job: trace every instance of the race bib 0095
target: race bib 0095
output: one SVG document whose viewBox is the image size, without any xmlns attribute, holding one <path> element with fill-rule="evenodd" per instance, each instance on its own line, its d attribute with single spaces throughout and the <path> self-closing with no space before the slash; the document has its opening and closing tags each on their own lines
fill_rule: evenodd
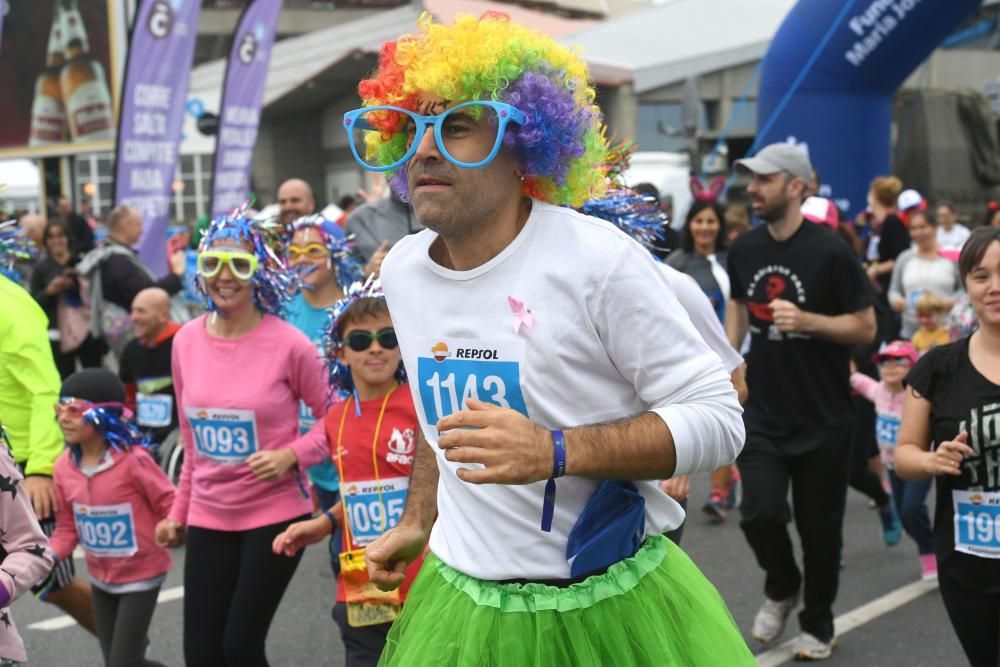
<svg viewBox="0 0 1000 667">
<path fill-rule="evenodd" d="M 78 537 L 83 548 L 92 555 L 98 557 L 129 557 L 138 552 L 131 503 L 126 503 L 113 505 L 95 506 L 73 503 L 73 509 Z"/>
<path fill-rule="evenodd" d="M 524 344 L 521 340 L 496 343 L 480 340 L 448 339 L 422 339 L 422 349 L 417 360 L 417 371 L 421 403 L 427 423 L 433 426 L 443 417 L 464 409 L 467 399 L 472 398 L 517 411 L 527 416 L 527 411 L 521 388 L 520 368 L 524 358 Z"/>
<path fill-rule="evenodd" d="M 256 427 L 255 414 L 252 410 L 209 408 L 187 408 L 185 412 L 194 434 L 196 451 L 202 456 L 223 463 L 241 463 L 258 450 L 258 439 Z"/>
</svg>

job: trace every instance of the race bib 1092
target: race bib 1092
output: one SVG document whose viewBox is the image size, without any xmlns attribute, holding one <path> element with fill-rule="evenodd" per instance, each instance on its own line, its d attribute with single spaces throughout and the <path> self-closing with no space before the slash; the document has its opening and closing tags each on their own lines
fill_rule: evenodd
<svg viewBox="0 0 1000 667">
<path fill-rule="evenodd" d="M 248 410 L 211 408 L 187 408 L 185 411 L 194 434 L 196 451 L 202 456 L 223 463 L 241 463 L 258 450 L 258 443 L 254 410 Z"/>
<path fill-rule="evenodd" d="M 127 503 L 113 505 L 95 506 L 73 503 L 73 509 L 78 537 L 83 548 L 92 555 L 98 557 L 131 557 L 138 551 L 131 504 Z"/>
<path fill-rule="evenodd" d="M 527 410 L 521 389 L 520 370 L 524 354 L 524 344 L 520 340 L 495 343 L 479 340 L 447 339 L 422 339 L 422 349 L 417 360 L 418 379 L 421 402 L 427 423 L 433 426 L 443 417 L 464 409 L 467 399 L 472 398 L 517 411 L 527 416 Z"/>
</svg>

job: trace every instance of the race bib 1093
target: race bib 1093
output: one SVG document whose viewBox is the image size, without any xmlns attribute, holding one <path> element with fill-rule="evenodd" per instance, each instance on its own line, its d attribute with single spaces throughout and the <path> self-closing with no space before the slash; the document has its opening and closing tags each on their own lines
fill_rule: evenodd
<svg viewBox="0 0 1000 667">
<path fill-rule="evenodd" d="M 258 443 L 254 410 L 248 410 L 211 408 L 187 408 L 185 411 L 194 434 L 196 451 L 202 456 L 223 463 L 241 463 L 258 450 Z"/>
<path fill-rule="evenodd" d="M 73 503 L 73 509 L 78 537 L 83 548 L 92 555 L 98 557 L 129 557 L 138 552 L 131 503 L 126 503 L 113 505 L 95 506 Z"/>
<path fill-rule="evenodd" d="M 423 339 L 421 343 L 423 349 L 417 359 L 417 371 L 421 402 L 427 423 L 433 426 L 443 417 L 464 409 L 467 399 L 472 398 L 517 411 L 527 416 L 527 411 L 521 388 L 520 366 L 523 361 L 524 345 L 520 340 L 495 343 L 479 340 L 447 339 Z"/>
</svg>

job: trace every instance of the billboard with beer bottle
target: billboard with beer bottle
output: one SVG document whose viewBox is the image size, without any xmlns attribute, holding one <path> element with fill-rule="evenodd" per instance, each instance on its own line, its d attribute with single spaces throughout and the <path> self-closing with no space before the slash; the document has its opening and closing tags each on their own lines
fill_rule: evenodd
<svg viewBox="0 0 1000 667">
<path fill-rule="evenodd" d="M 8 91 L 4 101 L 4 122 L 0 124 L 0 157 L 32 155 L 60 155 L 85 151 L 107 150 L 113 148 L 116 130 L 118 56 L 123 37 L 116 34 L 122 3 L 115 0 L 6 0 L 7 8 L 0 39 L 0 90 Z"/>
</svg>

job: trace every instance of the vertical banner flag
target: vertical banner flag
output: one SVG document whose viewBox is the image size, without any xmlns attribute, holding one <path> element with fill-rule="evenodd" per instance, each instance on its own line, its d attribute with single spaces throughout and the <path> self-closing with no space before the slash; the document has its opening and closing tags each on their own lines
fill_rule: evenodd
<svg viewBox="0 0 1000 667">
<path fill-rule="evenodd" d="M 232 40 L 221 104 L 212 182 L 212 216 L 226 214 L 243 203 L 249 196 L 252 157 L 256 140 L 272 45 L 283 0 L 252 0 L 242 13 Z"/>
<path fill-rule="evenodd" d="M 157 276 L 166 273 L 166 236 L 174 178 L 201 5 L 200 0 L 139 0 L 132 31 L 124 78 L 115 169 L 115 204 L 131 206 L 142 215 L 144 229 L 139 245 L 140 257 Z"/>
</svg>

